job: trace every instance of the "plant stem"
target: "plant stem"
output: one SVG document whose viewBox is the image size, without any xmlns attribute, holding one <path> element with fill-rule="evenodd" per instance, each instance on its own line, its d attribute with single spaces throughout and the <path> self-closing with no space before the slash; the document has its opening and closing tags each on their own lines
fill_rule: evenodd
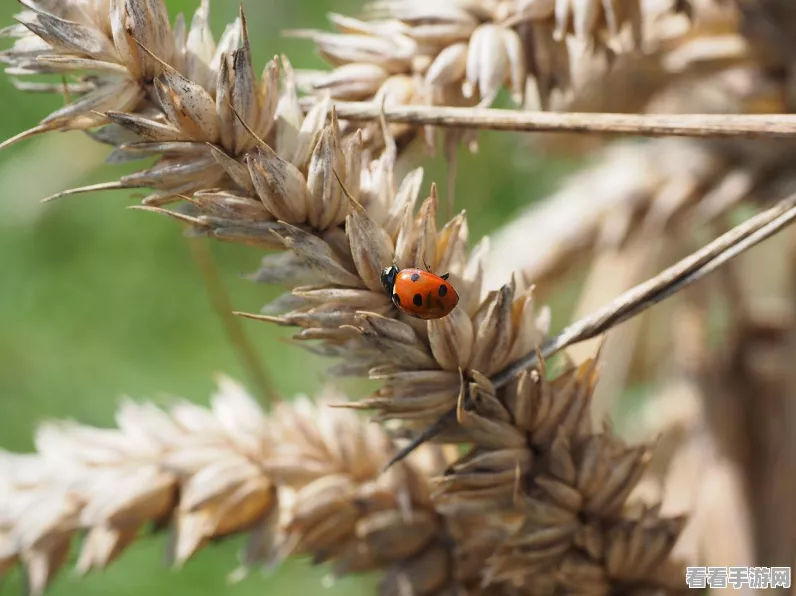
<svg viewBox="0 0 796 596">
<path fill-rule="evenodd" d="M 767 115 L 668 114 L 650 115 L 603 113 L 569 113 L 535 112 L 500 109 L 443 107 L 427 106 L 384 106 L 371 102 L 335 102 L 334 107 L 339 118 L 354 121 L 366 121 L 378 119 L 383 115 L 387 121 L 420 125 L 528 132 L 554 132 L 608 134 L 627 134 L 656 137 L 661 136 L 759 138 L 796 138 L 796 115 Z"/>
<path fill-rule="evenodd" d="M 506 385 L 516 374 L 537 364 L 540 357 L 546 358 L 573 344 L 593 338 L 640 313 L 710 273 L 731 259 L 781 230 L 796 219 L 796 195 L 791 195 L 773 207 L 745 221 L 694 253 L 668 268 L 653 278 L 632 288 L 595 312 L 573 323 L 543 345 L 538 351 L 527 355 L 493 376 L 491 380 L 496 388 Z"/>
</svg>

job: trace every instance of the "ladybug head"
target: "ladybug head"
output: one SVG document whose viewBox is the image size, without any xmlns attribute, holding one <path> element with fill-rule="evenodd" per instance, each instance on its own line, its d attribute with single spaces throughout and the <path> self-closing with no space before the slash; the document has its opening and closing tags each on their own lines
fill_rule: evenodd
<svg viewBox="0 0 796 596">
<path fill-rule="evenodd" d="M 396 265 L 392 265 L 383 269 L 380 277 L 382 285 L 383 285 L 388 296 L 392 296 L 395 282 L 397 276 L 399 272 L 399 270 Z"/>
</svg>

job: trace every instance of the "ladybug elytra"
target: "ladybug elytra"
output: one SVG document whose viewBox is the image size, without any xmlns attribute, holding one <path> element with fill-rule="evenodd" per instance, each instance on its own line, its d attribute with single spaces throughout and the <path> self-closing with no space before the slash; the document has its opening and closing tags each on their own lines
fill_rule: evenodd
<svg viewBox="0 0 796 596">
<path fill-rule="evenodd" d="M 447 316 L 456 306 L 459 300 L 459 296 L 451 284 L 447 281 L 448 277 L 447 273 L 441 276 L 415 268 L 410 268 L 399 270 L 395 264 L 382 270 L 381 281 L 388 295 L 395 306 L 407 315 L 423 320 L 438 319 Z"/>
</svg>

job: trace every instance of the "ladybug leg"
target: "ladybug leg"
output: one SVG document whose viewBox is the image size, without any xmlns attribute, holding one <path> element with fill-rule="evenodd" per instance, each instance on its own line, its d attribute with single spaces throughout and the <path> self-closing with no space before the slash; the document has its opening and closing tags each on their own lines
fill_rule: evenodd
<svg viewBox="0 0 796 596">
<path fill-rule="evenodd" d="M 449 277 L 449 273 L 446 273 L 442 275 L 441 274 L 440 278 L 447 281 Z"/>
<path fill-rule="evenodd" d="M 424 256 L 423 259 L 423 263 L 425 268 L 428 272 L 432 272 L 431 268 L 430 268 L 425 260 Z"/>
</svg>

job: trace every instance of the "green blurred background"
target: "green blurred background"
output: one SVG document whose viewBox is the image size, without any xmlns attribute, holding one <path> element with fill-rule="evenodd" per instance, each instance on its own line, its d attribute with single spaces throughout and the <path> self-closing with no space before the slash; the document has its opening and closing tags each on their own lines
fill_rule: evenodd
<svg viewBox="0 0 796 596">
<path fill-rule="evenodd" d="M 190 248 L 175 222 L 155 215 L 124 209 L 137 201 L 127 192 L 82 195 L 43 205 L 38 199 L 66 188 L 113 179 L 132 168 L 102 165 L 108 150 L 78 132 L 30 140 L 0 153 L 0 447 L 14 451 L 31 451 L 36 423 L 44 418 L 71 418 L 94 425 L 110 425 L 120 395 L 157 400 L 175 394 L 204 404 L 213 390 L 213 374 L 221 371 L 250 384 L 209 298 Z M 151 593 L 246 596 L 250 594 L 316 593 L 371 594 L 370 578 L 347 579 L 331 586 L 323 580 L 326 570 L 297 561 L 265 577 L 255 573 L 240 584 L 228 587 L 224 578 L 237 564 L 238 539 L 205 548 L 178 573 L 162 566 L 163 538 L 146 538 L 127 551 L 109 570 L 80 580 L 68 571 L 60 574 L 50 591 L 51 596 L 110 594 L 117 596 Z M 460 152 L 457 209 L 468 209 L 472 242 L 497 228 L 522 207 L 550 192 L 569 165 L 528 152 L 519 136 L 482 134 L 479 155 Z M 296 67 L 322 68 L 309 42 L 281 37 L 282 30 L 299 27 L 327 28 L 326 13 L 357 14 L 359 0 L 298 0 L 290 2 L 245 2 L 258 70 L 276 53 L 286 53 Z M 243 325 L 280 394 L 314 393 L 323 383 L 322 372 L 330 363 L 279 342 L 291 331 L 246 320 Z M 235 309 L 254 312 L 281 293 L 280 289 L 250 283 L 241 276 L 257 269 L 261 251 L 214 242 L 210 245 Z M 0 122 L 0 137 L 7 138 L 31 126 L 61 103 L 61 98 L 18 93 L 5 75 L 0 76 L 0 97 L 4 116 Z M 214 33 L 236 17 L 238 0 L 211 0 Z M 444 197 L 445 165 L 439 158 L 426 163 L 425 188 L 435 179 Z M 171 12 L 193 13 L 199 0 L 167 0 Z M 21 578 L 16 574 L 0 585 L 0 595 L 21 593 Z M 10 24 L 19 5 L 6 0 L 0 8 L 0 25 Z M 363 385 L 345 384 L 355 397 L 364 391 Z"/>
</svg>

